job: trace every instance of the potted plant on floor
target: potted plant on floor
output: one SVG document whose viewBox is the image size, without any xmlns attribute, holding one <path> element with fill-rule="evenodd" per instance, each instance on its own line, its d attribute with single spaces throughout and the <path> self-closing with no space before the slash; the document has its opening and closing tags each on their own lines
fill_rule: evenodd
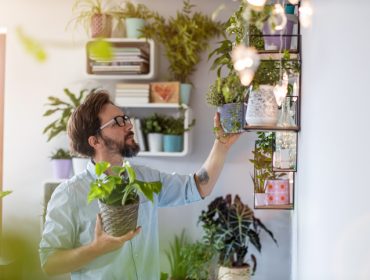
<svg viewBox="0 0 370 280">
<path fill-rule="evenodd" d="M 154 202 L 154 194 L 158 194 L 161 190 L 162 186 L 161 182 L 144 182 L 136 179 L 136 173 L 129 163 L 125 161 L 122 166 L 112 166 L 107 162 L 102 161 L 95 164 L 95 172 L 97 177 L 90 185 L 90 191 L 88 195 L 88 203 L 98 198 L 99 208 L 100 208 L 104 231 L 113 236 L 121 236 L 136 228 L 140 198 L 139 194 L 143 195 L 149 200 Z M 108 170 L 110 174 L 105 174 Z"/>
<path fill-rule="evenodd" d="M 145 26 L 143 30 L 144 37 L 153 39 L 164 46 L 165 54 L 169 62 L 169 72 L 171 81 L 179 81 L 181 85 L 180 95 L 182 104 L 189 104 L 189 98 L 192 87 L 190 77 L 195 71 L 197 66 L 201 59 L 202 52 L 206 50 L 211 39 L 222 34 L 223 30 L 223 23 L 213 21 L 210 17 L 199 12 L 193 12 L 191 8 L 195 7 L 188 0 L 184 0 L 182 10 L 177 12 L 175 17 L 171 17 L 166 21 L 163 17 L 158 14 L 155 15 L 152 23 Z"/>
<path fill-rule="evenodd" d="M 69 179 L 72 173 L 72 158 L 69 152 L 70 151 L 68 151 L 61 148 L 52 153 L 52 154 L 50 158 L 52 163 L 53 175 L 55 179 Z"/>
<path fill-rule="evenodd" d="M 143 119 L 142 122 L 143 131 L 145 134 L 147 138 L 147 142 L 149 147 L 149 151 L 152 152 L 161 152 L 163 149 L 163 128 L 164 116 L 155 113 L 155 114 Z"/>
<path fill-rule="evenodd" d="M 163 121 L 163 148 L 164 152 L 179 152 L 183 151 L 183 144 L 184 133 L 190 130 L 195 124 L 195 119 L 193 119 L 191 123 L 186 127 L 184 122 L 185 118 L 183 116 L 177 117 L 170 116 L 166 116 Z"/>
<path fill-rule="evenodd" d="M 112 29 L 112 22 L 114 17 L 117 17 L 116 9 L 109 0 L 105 2 L 102 0 L 76 0 L 72 8 L 72 10 L 75 16 L 69 23 L 68 26 L 73 23 L 75 27 L 80 24 L 82 25 L 88 34 L 90 29 L 90 34 L 92 38 L 104 37 L 107 38 L 111 37 Z"/>
<path fill-rule="evenodd" d="M 145 24 L 147 20 L 153 18 L 154 13 L 147 8 L 144 4 L 139 4 L 135 5 L 135 4 L 128 0 L 126 0 L 118 10 L 118 16 L 125 21 L 126 29 L 126 38 L 139 38 L 142 36 L 141 31 Z"/>
<path fill-rule="evenodd" d="M 225 197 L 218 197 L 208 205 L 208 210 L 201 213 L 199 220 L 202 224 L 204 231 L 204 239 L 207 244 L 211 244 L 219 254 L 219 263 L 220 267 L 217 279 L 221 280 L 225 279 L 246 280 L 250 279 L 250 275 L 253 275 L 256 269 L 256 258 L 252 253 L 250 256 L 251 262 L 244 260 L 248 253 L 249 245 L 253 245 L 260 253 L 261 249 L 261 242 L 260 235 L 263 230 L 277 244 L 273 234 L 259 219 L 255 217 L 253 211 L 245 204 L 241 200 L 237 194 L 233 200 L 230 194 Z"/>
<path fill-rule="evenodd" d="M 60 134 L 66 133 L 68 121 L 73 112 L 83 101 L 87 95 L 88 89 L 82 89 L 79 93 L 75 93 L 71 91 L 67 88 L 65 88 L 63 93 L 67 96 L 68 100 L 63 100 L 58 97 L 53 96 L 49 96 L 48 99 L 49 103 L 45 104 L 49 107 L 46 112 L 42 115 L 46 117 L 58 115 L 58 117 L 52 122 L 47 125 L 43 131 L 48 137 L 47 141 L 49 141 L 55 137 Z M 80 157 L 76 155 L 72 157 L 72 162 L 74 174 L 77 174 L 83 171 L 86 167 L 88 159 Z"/>
</svg>

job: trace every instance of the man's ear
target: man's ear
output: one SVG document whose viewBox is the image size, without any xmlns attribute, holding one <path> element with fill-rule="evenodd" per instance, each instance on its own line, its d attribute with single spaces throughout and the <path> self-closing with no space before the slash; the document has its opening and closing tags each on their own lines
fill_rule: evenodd
<svg viewBox="0 0 370 280">
<path fill-rule="evenodd" d="M 100 146 L 100 142 L 97 136 L 90 136 L 88 139 L 88 141 L 89 145 L 95 149 L 96 150 L 98 146 L 99 144 Z"/>
</svg>

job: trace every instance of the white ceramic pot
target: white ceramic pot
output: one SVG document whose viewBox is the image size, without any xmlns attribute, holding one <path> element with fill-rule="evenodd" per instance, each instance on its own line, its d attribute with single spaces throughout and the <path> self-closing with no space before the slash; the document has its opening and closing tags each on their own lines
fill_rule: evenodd
<svg viewBox="0 0 370 280">
<path fill-rule="evenodd" d="M 278 107 L 273 91 L 273 86 L 267 85 L 260 85 L 258 89 L 250 92 L 249 95 L 247 108 L 246 115 L 246 121 L 248 125 L 257 126 L 272 126 L 276 125 L 278 118 Z"/>
<path fill-rule="evenodd" d="M 151 152 L 159 152 L 163 151 L 163 134 L 159 133 L 148 133 L 147 137 L 148 139 L 148 144 L 150 153 Z"/>
<path fill-rule="evenodd" d="M 251 279 L 250 272 L 250 267 L 248 266 L 243 267 L 239 268 L 232 268 L 220 266 L 218 273 L 218 280 L 249 280 Z"/>
<path fill-rule="evenodd" d="M 255 206 L 265 206 L 266 204 L 266 194 L 264 193 L 255 193 Z"/>
</svg>

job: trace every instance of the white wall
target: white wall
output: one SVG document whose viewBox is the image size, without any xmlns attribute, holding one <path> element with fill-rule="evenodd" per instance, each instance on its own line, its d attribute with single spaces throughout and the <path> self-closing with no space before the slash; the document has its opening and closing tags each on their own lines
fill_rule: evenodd
<svg viewBox="0 0 370 280">
<path fill-rule="evenodd" d="M 51 178 L 51 167 L 48 157 L 51 151 L 60 145 L 67 146 L 65 136 L 47 143 L 46 137 L 40 132 L 52 120 L 42 117 L 47 96 L 52 95 L 63 96 L 62 89 L 67 86 L 76 89 L 87 81 L 84 73 L 85 59 L 83 46 L 78 43 L 87 38 L 79 33 L 65 32 L 65 25 L 71 17 L 72 0 L 64 1 L 18 0 L 0 0 L 0 24 L 9 28 L 8 39 L 6 84 L 4 180 L 6 188 L 14 190 L 13 194 L 4 201 L 4 211 L 5 229 L 16 228 L 28 228 L 27 232 L 36 235 L 39 239 L 39 220 L 42 191 L 42 182 Z M 180 233 L 184 227 L 193 240 L 201 238 L 201 230 L 197 225 L 198 215 L 216 196 L 228 193 L 239 194 L 246 203 L 253 206 L 252 185 L 250 176 L 252 165 L 248 162 L 255 137 L 253 133 L 244 134 L 229 154 L 225 167 L 213 195 L 202 202 L 186 207 L 160 210 L 160 220 L 161 244 L 165 249 L 168 245 L 168 240 L 172 240 L 175 233 Z M 215 73 L 209 71 L 210 64 L 206 60 L 206 53 L 193 80 L 195 87 L 191 102 L 197 122 L 194 132 L 193 153 L 187 157 L 175 159 L 169 158 L 139 158 L 135 161 L 169 172 L 191 173 L 200 168 L 208 153 L 213 142 L 212 125 L 215 109 L 206 105 L 206 90 L 215 78 Z M 255 280 L 271 279 L 286 280 L 290 278 L 291 260 L 290 252 L 291 232 L 291 211 L 270 211 L 256 210 L 256 214 L 274 233 L 279 243 L 279 247 L 275 246 L 270 239 L 262 235 L 262 254 L 257 254 L 258 268 Z M 47 45 L 49 58 L 45 64 L 38 63 L 25 53 L 15 35 L 14 30 L 17 25 L 21 25 L 27 33 L 48 43 L 70 42 L 74 39 L 75 45 L 63 47 L 59 44 Z M 171 5 L 166 1 L 154 0 L 140 1 L 164 15 L 174 15 L 176 10 L 181 7 L 182 0 L 171 1 Z M 223 13 L 221 17 L 226 18 L 236 6 L 236 2 L 216 0 L 218 1 L 194 1 L 203 12 L 211 13 L 220 3 L 227 2 L 228 10 Z M 165 77 L 167 64 L 162 56 L 161 63 L 161 74 Z"/>
<path fill-rule="evenodd" d="M 369 179 L 369 126 L 370 112 L 369 107 L 370 97 L 369 93 L 370 59 L 368 54 L 370 41 L 369 25 L 370 1 L 351 1 L 317 0 L 313 2 L 315 9 L 312 29 L 304 31 L 303 44 L 304 63 L 303 72 L 303 93 L 302 130 L 300 137 L 298 184 L 297 195 L 298 245 L 298 277 L 294 279 L 341 280 L 347 279 L 364 280 L 370 279 L 370 238 Z"/>
</svg>

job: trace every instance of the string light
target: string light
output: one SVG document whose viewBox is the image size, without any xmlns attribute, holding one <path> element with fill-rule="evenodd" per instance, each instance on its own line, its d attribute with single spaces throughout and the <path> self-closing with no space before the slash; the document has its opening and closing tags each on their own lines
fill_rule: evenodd
<svg viewBox="0 0 370 280">
<path fill-rule="evenodd" d="M 298 4 L 299 0 L 289 0 L 289 4 L 290 2 L 293 6 L 294 5 Z"/>
<path fill-rule="evenodd" d="M 243 45 L 237 45 L 233 50 L 231 54 L 232 59 L 234 68 L 239 74 L 240 81 L 243 85 L 248 86 L 251 82 L 253 80 L 254 74 L 260 63 L 260 59 L 257 50 L 253 47 L 247 47 Z"/>
<path fill-rule="evenodd" d="M 277 31 L 283 30 L 285 27 L 287 23 L 287 19 L 284 8 L 283 8 L 281 4 L 276 4 L 275 3 L 273 12 L 271 18 L 271 19 L 274 24 L 274 29 Z"/>
<path fill-rule="evenodd" d="M 259 7 L 263 7 L 265 5 L 266 1 L 267 0 L 247 0 L 247 2 L 253 6 Z"/>
<path fill-rule="evenodd" d="M 299 9 L 299 20 L 303 27 L 308 27 L 311 25 L 313 10 L 312 6 L 310 2 L 310 1 L 305 0 L 307 1 L 302 1 L 301 7 Z"/>
<path fill-rule="evenodd" d="M 273 92 L 278 106 L 280 107 L 283 101 L 287 94 L 288 88 L 288 76 L 286 72 L 284 70 L 283 79 L 274 87 Z"/>
</svg>

